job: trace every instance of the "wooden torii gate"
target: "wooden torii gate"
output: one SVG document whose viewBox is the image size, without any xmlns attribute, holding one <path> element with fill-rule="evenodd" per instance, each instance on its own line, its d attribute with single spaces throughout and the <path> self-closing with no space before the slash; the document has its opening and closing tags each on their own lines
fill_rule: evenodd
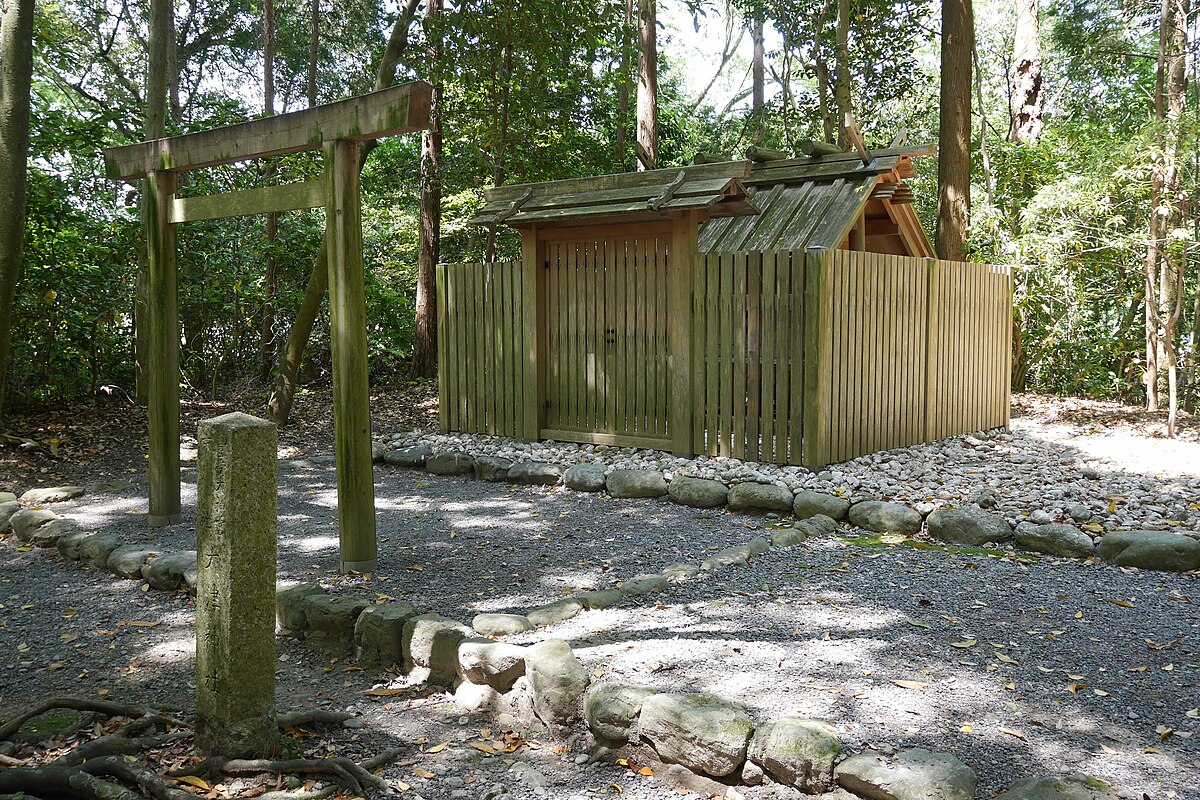
<svg viewBox="0 0 1200 800">
<path fill-rule="evenodd" d="M 357 144 L 428 127 L 432 89 L 425 81 L 415 81 L 327 105 L 180 136 L 104 150 L 107 177 L 116 180 L 142 180 L 145 233 L 148 253 L 148 338 L 149 524 L 160 528 L 181 520 L 179 437 L 179 338 L 175 226 L 180 223 L 309 208 L 325 207 L 328 260 L 341 571 L 374 571 L 377 559 L 367 366 L 366 321 Z M 322 179 L 200 197 L 175 198 L 176 173 L 230 163 L 323 148 L 326 164 Z"/>
</svg>

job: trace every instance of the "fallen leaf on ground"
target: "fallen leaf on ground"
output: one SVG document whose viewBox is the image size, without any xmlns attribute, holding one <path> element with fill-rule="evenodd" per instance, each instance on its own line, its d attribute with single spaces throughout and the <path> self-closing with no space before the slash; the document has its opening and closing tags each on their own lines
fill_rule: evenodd
<svg viewBox="0 0 1200 800">
<path fill-rule="evenodd" d="M 450 745 L 450 741 L 448 740 L 440 743 L 432 747 L 425 751 L 428 754 L 436 753 L 440 752 L 444 750 Z"/>
<path fill-rule="evenodd" d="M 1006 728 L 1000 728 L 1000 732 L 1005 734 L 1019 739 L 1023 741 L 1028 741 L 1027 737 L 1021 732 Z"/>
<path fill-rule="evenodd" d="M 978 643 L 976 639 L 968 639 L 963 641 L 953 642 L 951 644 L 952 647 L 961 648 L 969 648 L 974 646 Z"/>
<path fill-rule="evenodd" d="M 436 774 L 427 770 L 418 767 L 413 769 L 413 773 L 419 777 L 430 781 L 438 776 Z"/>
<path fill-rule="evenodd" d="M 902 679 L 888 679 L 894 684 L 903 688 L 918 690 L 925 688 L 928 684 L 921 682 Z"/>
</svg>

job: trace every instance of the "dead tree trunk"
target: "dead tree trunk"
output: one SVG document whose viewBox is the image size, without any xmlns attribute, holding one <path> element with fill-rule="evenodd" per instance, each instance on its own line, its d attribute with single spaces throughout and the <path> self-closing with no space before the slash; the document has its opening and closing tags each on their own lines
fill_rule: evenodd
<svg viewBox="0 0 1200 800">
<path fill-rule="evenodd" d="M 1010 78 L 1010 141 L 1026 144 L 1033 144 L 1039 141 L 1042 132 L 1044 99 L 1040 45 L 1040 36 L 1038 0 L 1016 0 L 1016 26 L 1014 36 L 1012 71 Z"/>
</svg>

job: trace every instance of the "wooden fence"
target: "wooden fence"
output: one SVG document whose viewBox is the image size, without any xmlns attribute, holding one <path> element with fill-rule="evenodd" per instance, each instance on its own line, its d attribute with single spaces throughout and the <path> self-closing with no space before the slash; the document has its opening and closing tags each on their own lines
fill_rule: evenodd
<svg viewBox="0 0 1200 800">
<path fill-rule="evenodd" d="M 691 451 L 752 461 L 817 466 L 869 453 L 1008 424 L 1011 291 L 1007 268 L 840 250 L 702 254 L 692 275 L 691 338 Z M 646 446 L 666 447 L 665 371 L 671 368 L 670 354 L 654 343 L 666 323 L 662 297 L 671 291 L 660 251 L 599 247 L 550 253 L 540 304 L 548 364 L 542 364 L 544 395 L 536 406 L 522 402 L 525 370 L 535 369 L 522 331 L 528 329 L 520 263 L 443 265 L 438 268 L 441 423 L 443 429 L 520 436 L 529 408 L 537 408 L 539 436 L 613 442 L 612 414 L 635 417 Z M 640 403 L 636 386 L 657 387 Z"/>
</svg>

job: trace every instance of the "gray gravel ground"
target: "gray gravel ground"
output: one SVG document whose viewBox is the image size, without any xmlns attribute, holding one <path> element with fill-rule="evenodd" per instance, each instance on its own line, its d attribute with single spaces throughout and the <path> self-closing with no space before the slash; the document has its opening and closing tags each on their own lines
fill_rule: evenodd
<svg viewBox="0 0 1200 800">
<path fill-rule="evenodd" d="M 592 612 L 525 638 L 568 638 L 590 670 L 675 690 L 714 690 L 745 702 L 759 719 L 796 712 L 832 721 L 850 749 L 921 746 L 953 752 L 979 772 L 981 798 L 1028 774 L 1079 769 L 1154 797 L 1200 798 L 1200 735 L 1200 720 L 1186 713 L 1200 705 L 1200 632 L 1196 576 L 1142 572 L 1045 558 L 1027 563 L 994 555 L 821 539 L 676 588 L 645 605 Z M 337 546 L 334 474 L 328 462 L 285 462 L 280 471 L 280 577 L 293 580 L 322 580 L 331 590 L 394 596 L 468 622 L 477 611 L 521 610 L 582 588 L 597 588 L 755 536 L 763 522 L 721 512 L 702 512 L 659 501 L 625 501 L 555 489 L 506 486 L 377 467 L 380 568 L 370 579 L 333 577 Z M 11 538 L 0 545 L 0 717 L 40 696 L 71 693 L 129 699 L 190 712 L 194 613 L 188 597 L 141 591 L 141 585 L 61 562 L 50 551 L 19 552 Z M 408 764 L 385 773 L 414 787 L 407 797 L 477 797 L 494 782 L 506 784 L 514 797 L 534 796 L 532 785 L 545 778 L 545 796 L 582 799 L 617 782 L 630 798 L 682 797 L 657 779 L 636 777 L 626 770 L 574 764 L 577 753 L 555 754 L 550 744 L 494 760 L 469 747 L 489 721 L 463 713 L 442 695 L 364 698 L 360 692 L 389 677 L 323 659 L 294 641 L 279 640 L 280 708 L 333 707 L 363 711 L 365 727 L 304 740 L 373 753 L 397 741 L 409 748 Z M 165 548 L 192 548 L 195 518 L 154 533 L 144 528 L 145 490 L 132 485 L 54 507 L 88 526 L 119 531 L 130 541 L 155 540 Z M 420 741 L 453 743 L 437 754 L 422 755 Z M 192 504 L 192 473 L 185 483 L 184 508 Z M 417 766 L 439 775 L 430 781 L 413 776 Z M 130 626 L 129 620 L 162 621 L 156 628 Z M 892 679 L 921 682 L 921 689 L 899 687 Z M 1160 725 L 1177 732 L 1160 742 Z"/>
</svg>

